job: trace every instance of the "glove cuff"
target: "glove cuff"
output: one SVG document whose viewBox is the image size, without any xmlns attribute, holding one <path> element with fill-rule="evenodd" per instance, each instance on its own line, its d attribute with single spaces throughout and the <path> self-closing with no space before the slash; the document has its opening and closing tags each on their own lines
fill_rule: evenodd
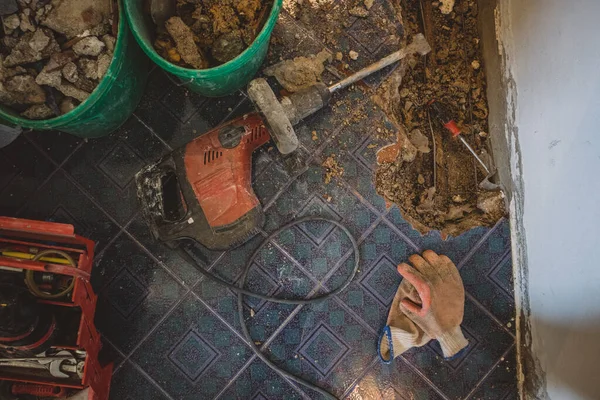
<svg viewBox="0 0 600 400">
<path fill-rule="evenodd" d="M 459 353 L 462 350 L 468 346 L 469 342 L 464 336 L 459 325 L 451 330 L 446 332 L 439 337 L 437 339 L 444 354 L 444 358 L 448 359 L 453 357 Z"/>
<path fill-rule="evenodd" d="M 386 364 L 390 364 L 393 360 L 393 359 L 411 348 L 422 346 L 431 340 L 426 334 L 421 334 L 417 331 L 412 332 L 394 327 L 388 325 L 384 327 L 379 339 L 378 348 L 378 353 L 381 361 Z"/>
</svg>

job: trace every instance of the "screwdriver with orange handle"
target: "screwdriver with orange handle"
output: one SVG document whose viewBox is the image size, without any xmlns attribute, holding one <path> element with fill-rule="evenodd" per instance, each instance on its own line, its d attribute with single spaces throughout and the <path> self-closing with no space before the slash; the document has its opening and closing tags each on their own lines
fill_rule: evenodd
<svg viewBox="0 0 600 400">
<path fill-rule="evenodd" d="M 455 121 L 451 118 L 445 106 L 441 103 L 435 100 L 431 100 L 428 104 L 429 109 L 434 118 L 440 121 L 440 122 L 450 133 L 454 138 L 458 138 L 461 142 L 471 153 L 475 158 L 481 165 L 488 175 L 490 174 L 490 171 L 486 164 L 484 163 L 475 151 L 464 138 L 461 134 L 462 133 Z"/>
</svg>

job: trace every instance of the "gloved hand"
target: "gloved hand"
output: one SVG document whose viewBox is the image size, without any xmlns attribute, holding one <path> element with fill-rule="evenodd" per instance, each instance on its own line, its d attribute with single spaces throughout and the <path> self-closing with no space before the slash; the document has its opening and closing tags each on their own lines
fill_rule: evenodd
<svg viewBox="0 0 600 400">
<path fill-rule="evenodd" d="M 407 281 L 411 283 L 418 294 L 419 299 L 415 301 L 414 297 L 405 296 L 400 302 L 400 308 L 404 314 L 430 337 L 436 339 L 440 344 L 445 358 L 451 358 L 467 346 L 468 342 L 464 336 L 460 327 L 463 320 L 465 296 L 464 287 L 458 271 L 453 262 L 446 256 L 437 254 L 430 250 L 426 250 L 422 255 L 413 255 L 408 259 L 413 266 L 403 263 L 398 266 L 398 271 L 404 278 L 403 282 Z"/>
<path fill-rule="evenodd" d="M 428 343 L 432 339 L 401 310 L 400 306 L 402 299 L 409 299 L 416 304 L 421 304 L 421 300 L 415 288 L 407 279 L 403 279 L 394 298 L 388 315 L 387 324 L 384 328 L 379 340 L 378 352 L 381 360 L 387 364 L 391 363 L 393 359 L 413 347 L 420 347 Z"/>
</svg>

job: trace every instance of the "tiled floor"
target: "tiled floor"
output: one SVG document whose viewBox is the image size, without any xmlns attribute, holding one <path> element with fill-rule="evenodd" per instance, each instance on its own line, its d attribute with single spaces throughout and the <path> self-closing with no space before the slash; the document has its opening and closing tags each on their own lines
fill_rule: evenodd
<svg viewBox="0 0 600 400">
<path fill-rule="evenodd" d="M 352 111 L 341 106 L 324 110 L 298 127 L 303 147 L 295 158 L 285 158 L 265 147 L 254 155 L 254 187 L 265 209 L 267 220 L 263 234 L 232 252 L 213 252 L 188 243 L 189 249 L 205 267 L 235 282 L 245 260 L 266 234 L 299 215 L 329 215 L 347 225 L 360 242 L 361 271 L 347 291 L 326 303 L 304 306 L 286 306 L 246 298 L 246 322 L 256 343 L 276 364 L 323 387 L 343 399 L 516 399 L 514 303 L 508 221 L 502 220 L 493 229 L 478 229 L 444 242 L 438 234 L 418 235 L 401 217 L 396 207 L 388 210 L 373 188 L 374 152 L 381 143 L 376 136 L 374 121 L 385 125 L 385 119 L 362 90 L 356 88 L 340 96 L 352 96 L 354 106 L 364 106 L 371 119 L 347 125 L 338 123 Z M 132 178 L 141 167 L 226 119 L 250 111 L 249 101 L 241 91 L 223 99 L 207 99 L 184 90 L 159 69 L 150 72 L 146 94 L 134 116 L 118 131 L 103 139 L 84 140 L 56 132 L 29 132 L 0 152 L 0 214 L 73 223 L 79 233 L 97 241 L 97 257 L 93 283 L 100 295 L 97 324 L 106 338 L 106 351 L 116 364 L 110 399 L 319 399 L 316 394 L 281 377 L 259 360 L 245 343 L 237 320 L 236 297 L 231 291 L 201 278 L 192 266 L 186 265 L 177 255 L 151 238 L 139 215 Z M 389 366 L 380 364 L 376 356 L 376 341 L 400 279 L 394 266 L 427 247 L 448 255 L 458 264 L 467 292 L 463 329 L 471 345 L 461 358 L 444 362 L 437 342 L 406 353 Z M 315 224 L 282 233 L 263 251 L 250 275 L 249 287 L 271 294 L 305 295 L 337 287 L 351 267 L 352 259 L 349 243 L 337 229 Z M 370 18 L 351 21 L 339 34 L 338 46 L 333 51 L 359 50 L 361 66 L 390 51 L 372 18 L 385 18 L 387 4 L 378 0 Z M 289 43 L 299 43 L 295 51 L 314 52 L 324 47 L 318 40 L 321 33 L 284 13 L 276 30 L 277 44 L 271 47 L 270 61 L 295 54 Z M 345 174 L 325 184 L 322 160 L 335 151 Z M 371 87 L 381 80 L 382 74 L 368 80 Z M 310 131 L 317 130 L 320 140 L 312 141 Z"/>
</svg>

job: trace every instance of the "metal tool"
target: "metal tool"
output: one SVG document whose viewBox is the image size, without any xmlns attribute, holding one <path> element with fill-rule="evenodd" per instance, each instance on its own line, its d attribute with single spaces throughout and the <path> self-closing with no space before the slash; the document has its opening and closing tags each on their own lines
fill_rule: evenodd
<svg viewBox="0 0 600 400">
<path fill-rule="evenodd" d="M 85 362 L 76 358 L 68 351 L 60 351 L 54 356 L 45 356 L 25 358 L 8 358 L 0 359 L 0 368 L 20 368 L 38 370 L 47 370 L 51 376 L 63 379 L 69 378 L 76 374 L 80 379 L 83 375 L 83 371 Z"/>
<path fill-rule="evenodd" d="M 333 93 L 413 53 L 425 54 L 431 50 L 423 35 L 415 35 L 412 43 L 406 48 L 396 52 L 329 87 L 323 83 L 318 83 L 306 89 L 284 97 L 279 101 L 267 81 L 261 78 L 253 80 L 248 87 L 248 94 L 258 112 L 248 114 L 228 122 L 197 138 L 136 174 L 137 191 L 144 215 L 155 238 L 174 245 L 174 241 L 186 238 L 192 238 L 209 249 L 224 250 L 240 245 L 255 235 L 264 223 L 264 213 L 252 186 L 252 152 L 273 138 L 279 151 L 284 154 L 292 153 L 298 148 L 299 142 L 293 127 L 304 118 L 316 112 L 327 105 Z"/>
<path fill-rule="evenodd" d="M 248 87 L 248 94 L 256 108 L 262 115 L 269 130 L 281 154 L 288 154 L 296 150 L 298 146 L 298 140 L 293 128 L 298 122 L 325 107 L 329 102 L 332 94 L 341 89 L 347 87 L 384 68 L 404 58 L 409 55 L 416 54 L 424 55 L 430 52 L 431 48 L 422 34 L 416 34 L 408 46 L 387 56 L 355 73 L 328 87 L 322 82 L 305 89 L 284 97 L 279 101 L 265 79 L 259 78 L 251 81 Z"/>
<path fill-rule="evenodd" d="M 488 167 L 461 134 L 462 132 L 458 127 L 456 123 L 449 115 L 446 107 L 436 100 L 431 100 L 428 104 L 429 109 L 434 117 L 451 133 L 452 137 L 458 138 L 461 142 L 470 152 L 475 158 L 486 172 L 486 175 L 490 175 L 490 171 Z"/>
</svg>

